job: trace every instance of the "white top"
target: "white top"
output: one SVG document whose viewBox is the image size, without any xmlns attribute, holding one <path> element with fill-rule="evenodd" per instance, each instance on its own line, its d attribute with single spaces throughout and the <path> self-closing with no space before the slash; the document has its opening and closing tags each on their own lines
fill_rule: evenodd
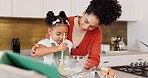
<svg viewBox="0 0 148 78">
<path fill-rule="evenodd" d="M 38 42 L 38 44 L 41 44 L 47 47 L 52 47 L 52 43 L 54 43 L 57 47 L 59 44 L 54 41 L 50 35 L 50 38 L 48 39 L 44 39 Z M 46 55 L 42 58 L 44 59 L 44 63 L 46 63 L 51 64 L 55 61 L 52 59 L 54 55 L 53 53 L 51 54 Z M 64 42 L 66 43 L 68 48 L 69 48 L 69 52 L 71 52 L 71 49 L 73 45 L 72 46 L 72 42 L 66 39 Z"/>
<path fill-rule="evenodd" d="M 79 30 L 81 29 L 79 28 L 80 26 L 78 23 L 78 18 L 77 16 L 74 20 L 74 25 L 73 29 L 72 38 L 74 46 L 75 49 L 80 43 L 84 37 L 86 33 L 86 31 Z"/>
</svg>

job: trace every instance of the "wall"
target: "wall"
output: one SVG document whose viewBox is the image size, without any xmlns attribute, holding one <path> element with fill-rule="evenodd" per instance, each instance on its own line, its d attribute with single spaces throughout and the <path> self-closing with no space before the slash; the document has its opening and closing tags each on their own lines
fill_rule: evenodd
<svg viewBox="0 0 148 78">
<path fill-rule="evenodd" d="M 127 31 L 128 33 L 128 48 L 132 50 L 147 51 L 148 51 L 148 47 L 146 47 L 140 43 L 138 42 L 141 41 L 142 41 L 148 44 L 148 20 L 147 22 L 148 18 L 148 9 L 145 7 L 148 7 L 147 2 L 148 4 L 148 0 L 137 0 L 139 1 L 137 7 L 138 12 L 139 16 L 138 14 L 139 20 L 136 22 L 128 22 L 128 27 L 127 25 L 128 29 Z"/>
<path fill-rule="evenodd" d="M 21 49 L 29 49 L 38 41 L 42 38 L 44 37 L 47 32 L 47 27 L 44 23 L 44 20 L 42 19 L 34 19 L 18 18 L 0 18 L 0 50 L 6 50 L 11 49 L 11 42 L 12 38 L 19 38 L 20 40 L 21 45 Z"/>
<path fill-rule="evenodd" d="M 110 44 L 111 40 L 111 37 L 115 37 L 115 39 L 118 35 L 119 36 L 123 37 L 123 41 L 124 41 L 126 45 L 127 43 L 127 23 L 125 22 L 114 22 L 114 24 L 113 22 L 111 26 L 101 26 L 101 28 L 103 33 L 102 37 L 103 35 L 102 41 L 103 39 L 102 43 L 105 44 Z"/>
<path fill-rule="evenodd" d="M 0 18 L 0 50 L 10 50 L 11 48 L 11 42 L 12 38 L 19 38 L 20 40 L 21 45 L 21 49 L 31 49 L 33 45 L 47 34 L 47 27 L 44 22 L 44 19 L 35 19 L 19 18 Z M 111 25 L 113 26 L 101 26 L 103 34 L 103 43 L 108 44 L 110 44 L 110 41 L 111 37 L 115 37 L 119 35 L 123 37 L 124 39 L 125 44 L 127 41 L 127 23 L 125 22 L 116 22 Z"/>
</svg>

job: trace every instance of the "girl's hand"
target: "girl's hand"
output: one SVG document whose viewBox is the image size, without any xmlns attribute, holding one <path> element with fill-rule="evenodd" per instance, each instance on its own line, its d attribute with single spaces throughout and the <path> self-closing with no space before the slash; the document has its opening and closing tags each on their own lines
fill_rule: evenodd
<svg viewBox="0 0 148 78">
<path fill-rule="evenodd" d="M 65 43 L 61 43 L 58 48 L 59 51 L 65 51 L 65 50 L 67 46 L 67 44 Z"/>
</svg>

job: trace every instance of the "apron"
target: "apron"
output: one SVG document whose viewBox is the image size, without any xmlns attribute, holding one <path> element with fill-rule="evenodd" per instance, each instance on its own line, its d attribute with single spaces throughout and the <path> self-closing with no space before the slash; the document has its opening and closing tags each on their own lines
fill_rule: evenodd
<svg viewBox="0 0 148 78">
<path fill-rule="evenodd" d="M 64 52 L 63 50 L 63 54 L 65 56 L 70 56 L 69 48 L 67 47 L 65 50 Z M 62 51 L 57 51 L 59 52 L 54 53 L 54 57 L 62 58 L 61 57 L 61 53 Z M 53 45 L 51 46 L 56 46 L 55 43 L 50 43 Z"/>
</svg>

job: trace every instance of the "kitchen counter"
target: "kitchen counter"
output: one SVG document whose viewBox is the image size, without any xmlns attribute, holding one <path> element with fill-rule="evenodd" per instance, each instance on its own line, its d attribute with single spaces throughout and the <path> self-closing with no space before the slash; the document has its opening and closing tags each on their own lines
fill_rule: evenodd
<svg viewBox="0 0 148 78">
<path fill-rule="evenodd" d="M 102 53 L 101 56 L 111 56 L 124 55 L 128 55 L 141 54 L 148 54 L 148 52 L 136 51 L 107 51 L 109 52 Z"/>
<path fill-rule="evenodd" d="M 115 70 L 114 70 L 116 74 L 116 78 L 145 78 L 147 77 L 142 77 L 140 76 L 127 73 Z"/>
<path fill-rule="evenodd" d="M 115 70 L 112 71 L 115 71 L 116 75 L 116 77 L 114 78 L 144 78 L 146 77 L 137 76 L 139 75 L 134 75 L 127 73 Z M 103 78 L 101 77 L 95 76 L 95 78 Z M 111 76 L 111 78 L 112 78 L 112 77 Z"/>
<path fill-rule="evenodd" d="M 148 54 L 148 52 L 140 52 L 134 51 L 131 51 L 127 52 L 112 52 L 105 54 L 101 54 L 101 56 L 111 56 L 124 55 L 138 54 Z M 116 74 L 116 78 L 145 78 L 140 76 L 130 74 L 123 72 L 115 70 L 114 70 L 117 75 Z M 27 49 L 29 50 L 21 50 L 21 55 L 25 55 L 26 56 L 32 57 L 33 56 L 29 55 L 31 54 L 31 49 Z M 41 60 L 43 60 L 43 58 L 41 57 L 33 57 L 34 58 Z M 95 78 L 101 78 L 99 77 L 95 75 Z"/>
<path fill-rule="evenodd" d="M 148 54 L 148 52 L 132 51 L 121 51 L 117 52 L 110 52 L 106 54 L 101 54 L 101 56 L 114 56 L 123 55 L 127 55 L 140 54 Z M 145 78 L 140 76 L 130 74 L 128 73 L 123 72 L 115 70 L 114 70 L 117 75 L 116 74 L 116 78 Z M 24 55 L 31 57 L 33 56 L 30 55 L 31 51 L 30 49 L 28 50 L 21 50 L 21 54 Z M 41 57 L 36 59 L 43 60 L 43 58 Z M 95 76 L 95 77 L 96 78 L 101 78 L 96 75 Z M 34 58 L 35 58 L 35 57 L 34 56 Z"/>
<path fill-rule="evenodd" d="M 112 71 L 115 71 L 116 75 L 116 77 L 115 78 L 145 78 L 147 77 L 143 77 L 136 75 L 134 75 L 127 73 L 115 70 Z M 95 74 L 94 78 L 104 78 L 102 75 L 101 77 L 98 73 L 100 72 L 96 73 Z M 77 76 L 75 77 L 71 77 L 74 78 L 82 78 L 82 75 L 81 77 Z M 91 78 L 88 76 L 86 77 L 84 78 Z M 105 77 L 108 78 L 112 78 L 114 77 Z M 61 78 L 66 78 L 64 77 L 63 77 Z M 92 77 L 92 76 L 91 75 L 91 77 Z"/>
<path fill-rule="evenodd" d="M 22 55 L 34 58 L 39 60 L 43 60 L 43 57 L 35 57 L 31 56 L 31 49 L 27 49 L 25 50 L 21 50 L 20 53 Z M 12 50 L 3 50 L 4 52 L 7 51 L 5 52 L 9 51 L 12 52 Z"/>
<path fill-rule="evenodd" d="M 148 52 L 136 51 L 108 51 L 110 52 L 106 52 L 106 54 L 101 54 L 101 56 L 111 56 L 124 55 L 128 55 L 141 54 L 148 54 Z M 21 54 L 27 56 L 32 57 L 31 54 L 31 49 L 26 49 L 28 50 L 21 50 Z M 36 58 L 38 59 L 43 60 L 43 58 L 41 57 Z M 35 58 L 37 57 L 33 57 Z"/>
<path fill-rule="evenodd" d="M 43 57 L 35 57 L 31 56 L 31 49 L 26 49 L 28 50 L 22 50 L 21 49 L 20 54 L 23 55 L 27 56 L 32 57 L 39 60 L 43 60 Z"/>
</svg>

